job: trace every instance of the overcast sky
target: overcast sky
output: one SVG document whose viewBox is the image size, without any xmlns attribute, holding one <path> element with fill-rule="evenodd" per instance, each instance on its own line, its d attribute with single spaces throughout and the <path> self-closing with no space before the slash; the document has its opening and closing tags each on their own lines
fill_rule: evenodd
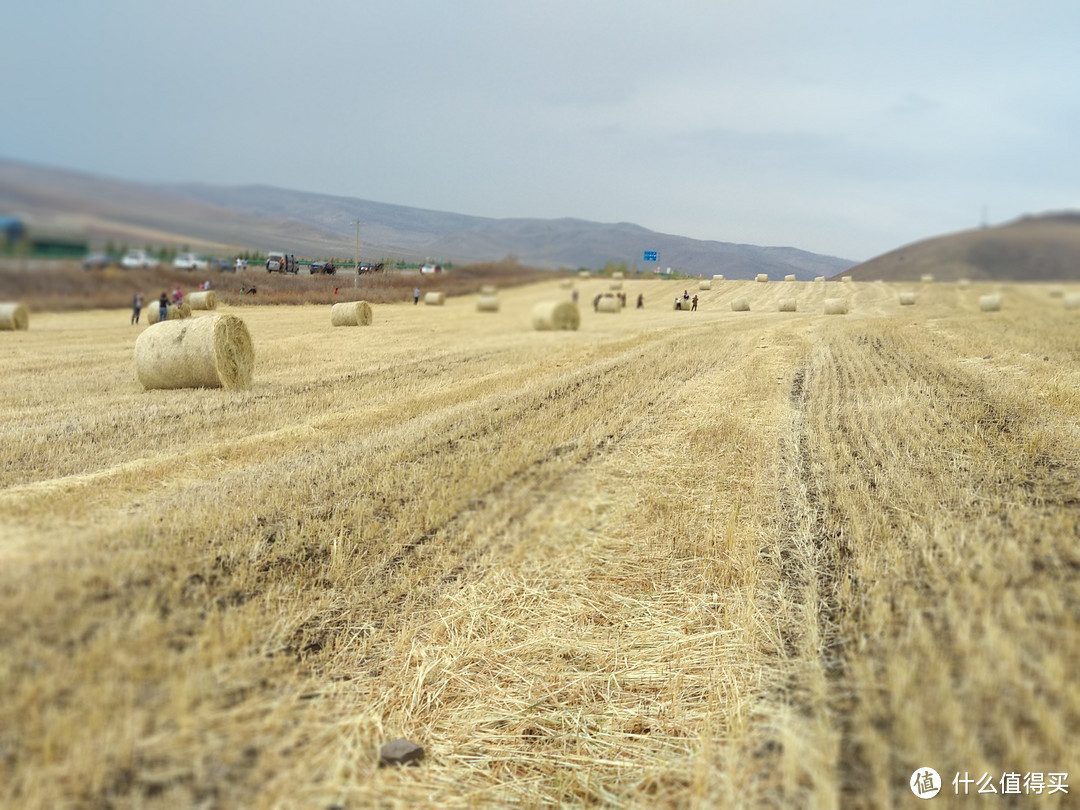
<svg viewBox="0 0 1080 810">
<path fill-rule="evenodd" d="M 0 26 L 0 156 L 132 180 L 270 185 L 474 215 L 627 221 L 665 233 L 722 241 L 796 247 L 859 261 L 926 237 L 1080 204 L 1080 3 L 1076 0 L 817 0 L 595 0 L 395 0 L 391 2 L 27 0 L 5 5 Z"/>
</svg>

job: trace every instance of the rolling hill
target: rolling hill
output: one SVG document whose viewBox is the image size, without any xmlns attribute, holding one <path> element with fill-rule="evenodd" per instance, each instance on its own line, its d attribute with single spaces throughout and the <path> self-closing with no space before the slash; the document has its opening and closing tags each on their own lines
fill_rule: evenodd
<svg viewBox="0 0 1080 810">
<path fill-rule="evenodd" d="M 925 274 L 933 274 L 936 280 L 953 281 L 960 279 L 1010 281 L 1057 281 L 1080 280 L 1080 212 L 1061 212 L 1027 217 L 1002 225 L 945 235 L 917 242 L 894 250 L 854 267 L 846 273 L 857 280 L 915 281 Z"/>
<path fill-rule="evenodd" d="M 238 251 L 284 249 L 310 257 L 352 257 L 356 249 L 356 227 L 360 222 L 360 254 L 368 258 L 436 259 L 461 263 L 491 261 L 514 255 L 524 264 L 540 267 L 602 267 L 611 260 L 650 270 L 656 265 L 642 262 L 643 250 L 658 251 L 659 265 L 690 273 L 722 273 L 732 278 L 748 278 L 760 272 L 776 277 L 792 273 L 801 279 L 844 272 L 854 265 L 852 261 L 785 247 L 760 247 L 658 233 L 630 223 L 599 223 L 576 219 L 504 219 L 479 217 L 264 186 L 225 187 L 201 184 L 137 184 L 65 170 L 0 160 L 0 213 L 21 213 L 42 217 L 64 216 L 85 227 L 92 240 L 182 245 L 227 256 Z"/>
</svg>

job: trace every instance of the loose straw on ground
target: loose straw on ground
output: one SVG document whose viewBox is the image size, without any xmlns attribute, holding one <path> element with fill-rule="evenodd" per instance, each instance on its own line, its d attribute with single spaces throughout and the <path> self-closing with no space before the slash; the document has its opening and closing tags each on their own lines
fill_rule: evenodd
<svg viewBox="0 0 1080 810">
<path fill-rule="evenodd" d="M 0 302 L 0 330 L 8 331 L 13 330 L 28 330 L 29 320 L 28 312 L 23 304 L 16 302 Z"/>
<path fill-rule="evenodd" d="M 576 305 L 567 301 L 545 301 L 535 305 L 532 311 L 532 324 L 534 329 L 542 331 L 559 330 L 577 330 L 580 324 L 580 313 Z"/>
<path fill-rule="evenodd" d="M 215 314 L 208 317 L 160 322 L 145 330 L 135 341 L 136 378 L 147 389 L 210 388 L 243 389 L 251 386 L 254 363 L 254 351 L 249 332 L 243 320 L 236 316 Z"/>
<path fill-rule="evenodd" d="M 331 310 L 331 320 L 332 326 L 366 326 L 371 324 L 373 315 L 371 305 L 365 301 L 341 302 L 334 304 Z"/>
</svg>

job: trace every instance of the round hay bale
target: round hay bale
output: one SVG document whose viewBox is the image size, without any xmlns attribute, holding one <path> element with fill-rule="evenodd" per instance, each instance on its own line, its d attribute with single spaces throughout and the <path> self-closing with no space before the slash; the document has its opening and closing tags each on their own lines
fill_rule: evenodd
<svg viewBox="0 0 1080 810">
<path fill-rule="evenodd" d="M 1001 296 L 997 294 L 988 294 L 979 297 L 979 304 L 980 310 L 986 312 L 999 311 L 1001 307 Z"/>
<path fill-rule="evenodd" d="M 826 277 L 824 276 L 816 276 L 814 279 L 815 282 L 824 282 L 826 281 Z"/>
<path fill-rule="evenodd" d="M 848 283 L 853 282 L 853 277 L 849 275 L 845 275 L 841 277 L 841 282 L 843 282 Z"/>
<path fill-rule="evenodd" d="M 331 322 L 333 327 L 344 326 L 366 326 L 372 324 L 372 309 L 369 303 L 365 301 L 356 302 L 340 302 L 333 305 L 331 311 Z"/>
<path fill-rule="evenodd" d="M 709 280 L 700 280 L 698 286 L 698 290 L 711 290 L 712 282 Z"/>
<path fill-rule="evenodd" d="M 764 283 L 768 282 L 768 274 L 764 273 L 757 274 L 755 279 L 757 282 Z"/>
<path fill-rule="evenodd" d="M 445 303 L 445 294 L 442 292 L 430 292 L 425 294 L 424 301 L 425 305 L 434 306 L 443 306 Z"/>
<path fill-rule="evenodd" d="M 480 294 L 483 295 L 493 295 L 497 294 L 497 287 L 491 284 L 481 285 Z"/>
<path fill-rule="evenodd" d="M 580 324 L 580 313 L 576 305 L 568 301 L 545 301 L 535 305 L 532 311 L 532 325 L 535 330 L 545 331 L 554 330 L 577 330 Z"/>
<path fill-rule="evenodd" d="M 610 283 L 610 289 L 616 291 L 623 289 L 623 281 L 614 281 Z"/>
<path fill-rule="evenodd" d="M 933 274 L 922 274 L 920 280 L 924 283 L 931 283 L 935 280 Z"/>
<path fill-rule="evenodd" d="M 971 280 L 967 278 L 962 278 L 957 281 L 958 287 L 965 289 L 969 288 L 971 285 Z"/>
<path fill-rule="evenodd" d="M 560 281 L 560 288 L 565 289 L 573 289 L 574 285 L 573 279 L 564 279 Z"/>
<path fill-rule="evenodd" d="M 783 278 L 787 282 L 793 282 L 797 280 L 795 274 L 788 274 Z"/>
<path fill-rule="evenodd" d="M 579 278 L 586 279 L 590 278 L 591 274 L 588 270 L 583 270 L 578 273 Z"/>
<path fill-rule="evenodd" d="M 479 296 L 476 303 L 476 309 L 480 312 L 498 312 L 499 308 L 499 300 L 496 295 L 491 294 Z"/>
<path fill-rule="evenodd" d="M 797 304 L 796 299 L 789 298 L 787 299 L 782 299 L 779 303 L 778 312 L 797 312 Z"/>
<path fill-rule="evenodd" d="M 848 313 L 848 306 L 846 300 L 841 298 L 828 298 L 824 300 L 824 314 L 829 315 L 842 315 Z"/>
<path fill-rule="evenodd" d="M 28 330 L 29 321 L 28 312 L 23 304 L 17 302 L 0 302 L 0 330 L 8 331 L 21 330 Z"/>
<path fill-rule="evenodd" d="M 612 272 L 612 278 L 618 280 L 624 279 L 624 273 L 620 271 Z"/>
<path fill-rule="evenodd" d="M 614 296 L 604 296 L 599 299 L 596 308 L 596 312 L 613 313 L 617 313 L 621 312 L 622 307 L 620 299 Z"/>
<path fill-rule="evenodd" d="M 1080 293 L 1069 293 L 1064 296 L 1064 307 L 1069 310 L 1080 309 Z"/>
<path fill-rule="evenodd" d="M 899 293 L 899 304 L 902 306 L 909 306 L 915 304 L 915 293 L 911 291 L 903 291 Z"/>
<path fill-rule="evenodd" d="M 185 301 L 182 305 L 178 307 L 172 304 L 167 305 L 167 310 L 166 321 L 179 320 L 187 318 L 191 316 L 191 306 Z M 160 309 L 155 300 L 151 306 L 146 309 L 147 323 L 152 324 L 159 322 Z"/>
<path fill-rule="evenodd" d="M 741 312 L 750 311 L 750 305 L 747 299 L 743 298 L 739 298 L 731 301 L 731 310 L 737 312 Z"/>
<path fill-rule="evenodd" d="M 1065 293 L 1064 292 L 1064 288 L 1060 285 L 1051 285 L 1048 289 L 1048 296 L 1052 298 L 1063 298 Z"/>
<path fill-rule="evenodd" d="M 711 277 L 713 281 L 724 281 L 724 275 L 722 274 L 715 274 Z"/>
<path fill-rule="evenodd" d="M 198 291 L 190 293 L 184 303 L 189 305 L 191 310 L 215 310 L 217 303 L 215 291 Z"/>
<path fill-rule="evenodd" d="M 147 389 L 171 389 L 196 387 L 241 389 L 250 387 L 254 365 L 254 353 L 250 335 L 244 322 L 238 316 L 214 314 L 208 317 L 160 322 L 145 330 L 135 341 L 135 362 L 138 381 Z"/>
</svg>

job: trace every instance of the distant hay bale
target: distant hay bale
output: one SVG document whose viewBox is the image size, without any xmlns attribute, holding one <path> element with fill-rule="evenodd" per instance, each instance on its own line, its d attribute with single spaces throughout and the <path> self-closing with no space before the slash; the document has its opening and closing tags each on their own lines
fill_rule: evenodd
<svg viewBox="0 0 1080 810">
<path fill-rule="evenodd" d="M 624 273 L 620 271 L 612 273 L 612 277 L 613 279 L 620 280 L 624 279 Z"/>
<path fill-rule="evenodd" d="M 724 281 L 724 275 L 722 274 L 715 274 L 711 277 L 713 281 Z"/>
<path fill-rule="evenodd" d="M 903 306 L 915 305 L 915 293 L 910 291 L 903 291 L 899 293 L 899 303 Z"/>
<path fill-rule="evenodd" d="M 425 305 L 434 306 L 443 306 L 445 303 L 445 294 L 442 292 L 429 292 L 425 294 L 424 301 Z"/>
<path fill-rule="evenodd" d="M 824 314 L 829 315 L 842 315 L 848 313 L 848 306 L 846 300 L 841 298 L 828 298 L 824 300 Z"/>
<path fill-rule="evenodd" d="M 28 312 L 23 304 L 16 302 L 0 302 L 0 330 L 6 331 L 23 330 L 28 330 L 29 321 Z"/>
<path fill-rule="evenodd" d="M 958 287 L 965 289 L 970 287 L 972 283 L 970 279 L 966 278 L 962 278 L 957 281 Z"/>
<path fill-rule="evenodd" d="M 1064 296 L 1064 304 L 1065 308 L 1071 310 L 1080 309 L 1080 293 L 1069 293 Z"/>
<path fill-rule="evenodd" d="M 372 309 L 369 303 L 365 301 L 341 302 L 334 304 L 331 310 L 331 320 L 332 326 L 366 326 L 372 324 Z"/>
<path fill-rule="evenodd" d="M 853 277 L 849 275 L 845 275 L 841 277 L 841 282 L 848 283 L 854 282 L 853 281 Z"/>
<path fill-rule="evenodd" d="M 477 311 L 482 312 L 498 312 L 499 308 L 499 298 L 495 295 L 482 295 L 477 298 L 476 307 Z"/>
<path fill-rule="evenodd" d="M 796 299 L 789 298 L 787 299 L 783 299 L 779 302 L 778 311 L 781 312 L 797 312 L 797 304 Z"/>
<path fill-rule="evenodd" d="M 583 270 L 578 273 L 579 278 L 587 279 L 591 277 L 590 271 Z"/>
<path fill-rule="evenodd" d="M 1048 289 L 1048 296 L 1052 298 L 1063 298 L 1065 293 L 1064 292 L 1064 288 L 1060 285 L 1051 285 Z"/>
<path fill-rule="evenodd" d="M 489 285 L 482 285 L 480 292 L 481 295 L 497 295 L 497 287 L 494 285 L 487 284 Z M 573 282 L 570 282 L 571 287 Z"/>
<path fill-rule="evenodd" d="M 215 310 L 217 303 L 215 291 L 199 291 L 190 293 L 185 301 L 189 305 L 192 310 Z"/>
<path fill-rule="evenodd" d="M 700 280 L 698 284 L 698 290 L 711 290 L 712 282 L 709 280 Z"/>
<path fill-rule="evenodd" d="M 768 279 L 768 274 L 764 273 L 760 273 L 756 275 L 755 281 L 762 283 L 768 282 L 769 278 Z"/>
<path fill-rule="evenodd" d="M 822 282 L 826 281 L 826 277 L 824 276 L 816 276 L 814 279 L 815 282 Z"/>
<path fill-rule="evenodd" d="M 167 305 L 166 321 L 179 320 L 187 318 L 191 316 L 191 306 L 186 300 L 182 305 L 178 307 L 172 304 Z M 153 324 L 158 322 L 160 314 L 160 308 L 155 300 L 147 309 L 147 323 Z"/>
<path fill-rule="evenodd" d="M 622 281 L 614 281 L 610 283 L 610 289 L 616 291 L 620 290 L 624 287 Z"/>
<path fill-rule="evenodd" d="M 135 341 L 136 378 L 147 389 L 171 389 L 201 387 L 212 388 L 241 389 L 250 387 L 254 365 L 254 352 L 249 332 L 244 322 L 238 316 L 215 314 L 208 317 L 160 322 L 145 330 Z"/>
<path fill-rule="evenodd" d="M 788 274 L 783 278 L 787 282 L 793 282 L 797 280 L 795 274 Z"/>
<path fill-rule="evenodd" d="M 534 305 L 532 312 L 532 325 L 535 330 L 545 331 L 554 330 L 577 330 L 580 324 L 580 313 L 576 305 L 568 301 L 545 301 Z"/>
<path fill-rule="evenodd" d="M 622 307 L 620 298 L 612 296 L 603 296 L 597 301 L 596 312 L 617 313 L 621 312 Z"/>
<path fill-rule="evenodd" d="M 997 294 L 988 294 L 979 297 L 979 304 L 980 310 L 986 312 L 999 311 L 1001 307 L 1001 296 Z"/>
<path fill-rule="evenodd" d="M 922 274 L 920 280 L 924 283 L 930 283 L 934 281 L 934 277 L 933 274 L 926 273 L 928 274 Z"/>
<path fill-rule="evenodd" d="M 737 312 L 741 312 L 750 311 L 750 305 L 747 299 L 743 298 L 739 298 L 731 301 L 731 310 Z"/>
</svg>

